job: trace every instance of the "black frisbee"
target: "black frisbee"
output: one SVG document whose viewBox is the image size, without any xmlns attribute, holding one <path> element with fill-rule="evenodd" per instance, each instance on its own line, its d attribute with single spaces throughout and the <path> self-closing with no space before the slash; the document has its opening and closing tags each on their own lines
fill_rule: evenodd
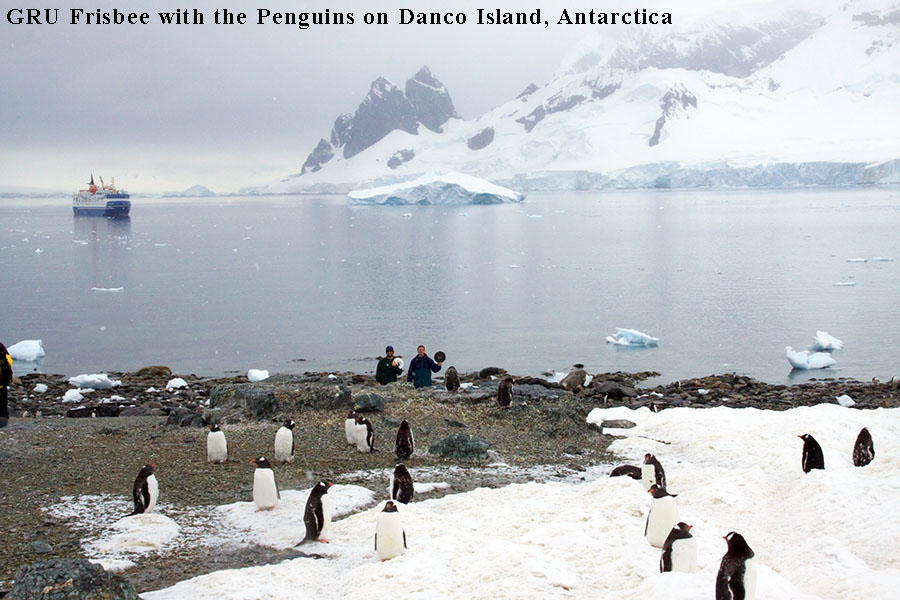
<svg viewBox="0 0 900 600">
<path fill-rule="evenodd" d="M 437 362 L 441 363 L 445 361 L 446 359 L 446 354 L 442 351 L 437 351 L 434 356 L 434 360 Z"/>
</svg>

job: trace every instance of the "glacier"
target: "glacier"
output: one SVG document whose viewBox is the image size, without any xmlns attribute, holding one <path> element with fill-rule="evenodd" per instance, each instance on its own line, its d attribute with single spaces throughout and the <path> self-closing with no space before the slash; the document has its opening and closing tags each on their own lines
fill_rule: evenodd
<svg viewBox="0 0 900 600">
<path fill-rule="evenodd" d="M 435 174 L 428 174 L 405 183 L 368 189 L 350 191 L 348 195 L 349 203 L 357 205 L 402 205 L 415 204 L 419 205 L 456 204 L 495 204 L 520 202 L 525 199 L 522 194 L 482 179 L 461 173 L 448 173 L 443 175 Z"/>
</svg>

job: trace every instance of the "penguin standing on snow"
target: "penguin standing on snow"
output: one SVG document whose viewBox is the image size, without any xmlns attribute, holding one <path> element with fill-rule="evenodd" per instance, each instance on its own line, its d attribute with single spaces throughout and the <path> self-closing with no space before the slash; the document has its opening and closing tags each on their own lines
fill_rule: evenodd
<svg viewBox="0 0 900 600">
<path fill-rule="evenodd" d="M 359 452 L 366 453 L 374 451 L 375 432 L 371 422 L 365 417 L 359 416 L 357 422 L 355 430 L 356 438 L 356 445 Z"/>
<path fill-rule="evenodd" d="M 327 538 L 330 528 L 332 513 L 332 502 L 327 493 L 333 484 L 329 481 L 320 481 L 310 492 L 304 511 L 304 522 L 306 530 L 305 536 L 301 543 L 313 541 L 327 542 Z"/>
<path fill-rule="evenodd" d="M 405 460 L 410 458 L 414 451 L 414 440 L 413 435 L 407 420 L 403 420 L 399 427 L 396 439 L 395 450 L 395 454 L 399 460 Z"/>
<path fill-rule="evenodd" d="M 664 469 L 658 460 L 653 454 L 647 453 L 644 458 L 644 462 L 641 468 L 642 474 L 641 480 L 648 491 L 653 484 L 666 488 L 666 481 Z"/>
<path fill-rule="evenodd" d="M 804 473 L 808 473 L 813 469 L 825 469 L 823 452 L 817 441 L 810 434 L 803 434 L 798 436 L 804 443 L 802 454 L 802 469 Z"/>
<path fill-rule="evenodd" d="M 853 460 L 854 466 L 860 467 L 868 465 L 874 458 L 875 454 L 873 442 L 872 438 L 867 428 L 863 427 L 860 432 L 856 440 L 853 451 Z"/>
<path fill-rule="evenodd" d="M 650 545 L 657 548 L 662 548 L 671 531 L 680 521 L 678 509 L 673 496 L 668 493 L 665 488 L 654 484 L 648 491 L 652 496 L 650 507 L 645 525 L 644 535 Z"/>
<path fill-rule="evenodd" d="M 450 366 L 447 370 L 444 377 L 445 386 L 448 392 L 455 393 L 460 389 L 460 381 L 458 373 L 454 366 Z"/>
<path fill-rule="evenodd" d="M 133 484 L 133 489 L 134 511 L 130 514 L 135 515 L 153 511 L 158 499 L 158 482 L 154 474 L 155 464 L 143 465 Z"/>
<path fill-rule="evenodd" d="M 692 526 L 680 521 L 670 532 L 663 545 L 660 561 L 660 572 L 684 572 L 691 573 L 697 570 L 697 542 L 690 533 Z"/>
<path fill-rule="evenodd" d="M 499 384 L 497 393 L 498 405 L 502 408 L 509 408 L 511 405 L 513 393 L 514 380 L 510 377 L 504 377 Z"/>
<path fill-rule="evenodd" d="M 207 446 L 208 462 L 220 464 L 225 463 L 227 459 L 227 444 L 225 436 L 219 425 L 214 424 L 210 426 L 210 431 L 207 438 Z"/>
<path fill-rule="evenodd" d="M 730 532 L 724 538 L 729 546 L 721 562 L 716 580 L 716 600 L 754 600 L 756 584 L 756 567 L 753 560 L 755 555 L 742 536 L 735 532 Z"/>
<path fill-rule="evenodd" d="M 395 469 L 390 479 L 389 490 L 391 500 L 396 500 L 401 503 L 407 504 L 412 501 L 414 493 L 414 487 L 411 475 L 405 466 L 401 463 L 396 465 Z"/>
<path fill-rule="evenodd" d="M 397 506 L 391 501 L 387 501 L 384 508 L 378 515 L 376 523 L 375 546 L 376 553 L 381 560 L 385 561 L 400 555 L 404 552 L 407 547 L 405 532 L 402 525 L 402 521 Z"/>
<path fill-rule="evenodd" d="M 288 463 L 293 462 L 294 458 L 294 444 L 293 429 L 296 423 L 291 419 L 286 419 L 282 427 L 280 427 L 276 433 L 274 446 L 275 458 L 275 462 Z"/>
<path fill-rule="evenodd" d="M 276 484 L 273 471 L 270 464 L 264 456 L 250 460 L 257 465 L 254 474 L 253 495 L 253 499 L 258 511 L 273 509 L 277 504 L 280 497 L 280 493 Z"/>
<path fill-rule="evenodd" d="M 345 420 L 345 435 L 348 445 L 356 445 L 356 435 L 355 430 L 357 423 L 357 419 L 358 415 L 355 411 L 351 410 L 348 414 Z"/>
</svg>

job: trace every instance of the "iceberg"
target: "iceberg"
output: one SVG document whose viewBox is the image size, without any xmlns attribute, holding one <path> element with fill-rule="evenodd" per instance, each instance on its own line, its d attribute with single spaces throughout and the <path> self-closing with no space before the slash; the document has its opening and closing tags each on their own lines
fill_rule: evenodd
<svg viewBox="0 0 900 600">
<path fill-rule="evenodd" d="M 660 338 L 653 337 L 637 330 L 624 328 L 616 328 L 616 333 L 612 336 L 608 336 L 605 340 L 609 343 L 628 346 L 656 346 Z"/>
<path fill-rule="evenodd" d="M 442 175 L 428 174 L 407 182 L 394 185 L 352 191 L 348 193 L 349 203 L 356 205 L 402 205 L 419 204 L 423 205 L 442 204 L 467 205 L 514 203 L 524 201 L 524 195 L 507 188 L 496 185 L 486 180 L 456 172 Z"/>
<path fill-rule="evenodd" d="M 824 331 L 817 331 L 815 337 L 814 342 L 807 348 L 814 352 L 830 352 L 834 350 L 840 350 L 843 346 L 843 342 Z"/>
<path fill-rule="evenodd" d="M 45 353 L 42 344 L 42 340 L 23 340 L 7 348 L 8 351 L 13 360 L 25 362 L 34 362 L 44 357 Z"/>
<path fill-rule="evenodd" d="M 104 374 L 84 374 L 69 378 L 69 383 L 79 388 L 104 389 L 109 389 L 121 385 L 121 380 L 111 380 L 108 375 Z"/>
<path fill-rule="evenodd" d="M 802 370 L 821 369 L 830 367 L 837 363 L 827 352 L 817 352 L 810 355 L 805 351 L 794 351 L 791 346 L 785 346 L 786 357 L 794 369 Z"/>
</svg>

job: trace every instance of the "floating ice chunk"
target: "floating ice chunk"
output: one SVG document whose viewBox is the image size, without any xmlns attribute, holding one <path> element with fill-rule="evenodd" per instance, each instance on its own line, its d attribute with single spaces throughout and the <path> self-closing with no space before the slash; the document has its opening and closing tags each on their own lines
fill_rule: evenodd
<svg viewBox="0 0 900 600">
<path fill-rule="evenodd" d="M 63 397 L 62 401 L 65 403 L 73 403 L 80 402 L 83 398 L 83 396 L 78 389 L 71 389 L 67 390 Z"/>
<path fill-rule="evenodd" d="M 33 389 L 34 393 L 44 393 L 48 390 L 48 386 L 47 385 L 42 383 L 37 383 Z"/>
<path fill-rule="evenodd" d="M 892 257 L 873 257 L 871 260 L 874 262 L 890 262 L 896 260 Z"/>
<path fill-rule="evenodd" d="M 482 179 L 461 173 L 449 173 L 442 175 L 430 173 L 413 180 L 399 184 L 352 191 L 348 194 L 349 204 L 367 205 L 456 204 L 495 204 L 521 202 L 524 198 L 522 194 Z"/>
<path fill-rule="evenodd" d="M 69 383 L 80 388 L 105 389 L 109 389 L 121 385 L 121 380 L 111 380 L 108 375 L 104 374 L 84 374 L 69 378 Z"/>
<path fill-rule="evenodd" d="M 828 352 L 841 349 L 843 346 L 843 342 L 824 331 L 817 331 L 815 337 L 814 342 L 808 347 L 810 351 L 819 352 Z"/>
<path fill-rule="evenodd" d="M 616 335 L 606 337 L 607 342 L 619 345 L 636 346 L 656 346 L 660 338 L 652 337 L 642 332 L 632 329 L 620 328 L 616 328 Z"/>
<path fill-rule="evenodd" d="M 843 395 L 836 397 L 837 402 L 842 406 L 847 407 L 852 407 L 857 403 L 848 395 L 843 393 Z"/>
<path fill-rule="evenodd" d="M 178 389 L 188 387 L 187 382 L 182 378 L 174 378 L 170 380 L 166 385 L 166 389 L 170 391 L 174 389 Z"/>
<path fill-rule="evenodd" d="M 45 252 L 42 250 L 44 249 L 38 248 L 36 250 L 35 248 L 35 253 L 38 254 Z"/>
<path fill-rule="evenodd" d="M 867 258 L 849 258 L 851 259 L 846 259 L 846 262 L 853 263 L 863 263 L 867 262 Z"/>
<path fill-rule="evenodd" d="M 42 340 L 23 340 L 7 348 L 9 354 L 15 361 L 34 362 L 46 356 L 42 344 Z"/>
<path fill-rule="evenodd" d="M 827 368 L 837 363 L 830 354 L 823 352 L 817 352 L 810 355 L 805 351 L 794 351 L 792 347 L 786 345 L 786 357 L 794 369 L 805 370 Z"/>
<path fill-rule="evenodd" d="M 93 292 L 123 292 L 125 287 L 108 288 L 93 287 L 91 290 Z"/>
<path fill-rule="evenodd" d="M 249 369 L 247 375 L 250 382 L 257 382 L 265 380 L 269 377 L 269 371 L 267 370 Z"/>
<path fill-rule="evenodd" d="M 846 287 L 855 286 L 857 282 L 836 282 L 832 284 L 832 285 L 836 287 Z"/>
</svg>

